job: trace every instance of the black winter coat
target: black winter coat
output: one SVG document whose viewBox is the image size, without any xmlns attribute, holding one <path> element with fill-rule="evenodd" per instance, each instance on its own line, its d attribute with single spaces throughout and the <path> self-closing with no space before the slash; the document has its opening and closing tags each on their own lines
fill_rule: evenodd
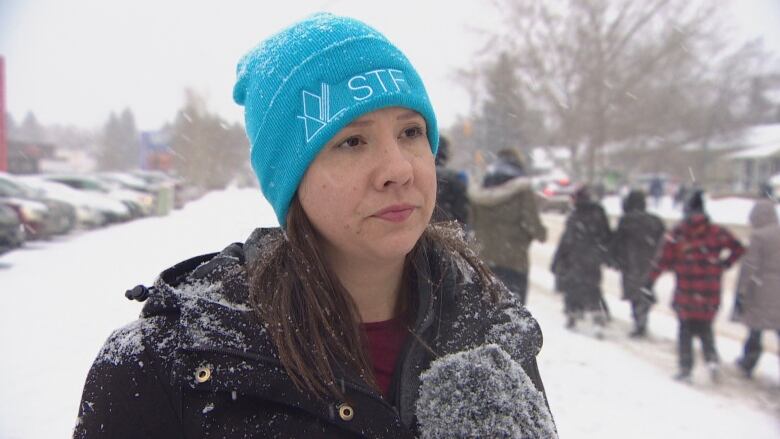
<svg viewBox="0 0 780 439">
<path fill-rule="evenodd" d="M 467 195 L 467 191 L 466 184 L 458 178 L 457 172 L 451 169 L 437 166 L 436 170 L 437 174 L 437 198 L 436 202 L 437 206 L 440 210 L 434 213 L 436 221 L 455 220 L 462 224 L 467 224 L 469 221 L 469 201 Z"/>
<path fill-rule="evenodd" d="M 610 247 L 611 258 L 612 262 L 622 273 L 623 299 L 628 300 L 635 300 L 641 297 L 640 289 L 646 285 L 649 274 L 652 268 L 652 264 L 659 250 L 665 230 L 664 225 L 660 218 L 643 210 L 630 210 L 621 217 Z"/>
<path fill-rule="evenodd" d="M 545 397 L 535 358 L 543 342 L 538 324 L 522 306 L 512 302 L 492 303 L 466 265 L 436 251 L 428 252 L 427 260 L 418 262 L 417 290 L 418 304 L 413 336 L 409 337 L 397 363 L 391 399 L 385 399 L 352 372 L 335 367 L 346 401 L 318 400 L 296 389 L 281 365 L 271 339 L 249 305 L 245 264 L 269 248 L 273 240 L 282 239 L 278 230 L 257 230 L 245 244 L 234 243 L 220 253 L 200 256 L 175 265 L 160 275 L 143 307 L 140 319 L 114 332 L 99 353 L 86 380 L 74 437 L 79 438 L 309 438 L 408 438 L 419 434 L 414 408 L 420 388 L 420 376 L 436 357 L 492 343 L 502 346 L 521 367 L 537 389 L 531 389 L 538 399 Z M 353 410 L 353 418 L 342 417 L 344 403 Z M 446 262 L 444 271 L 438 268 L 441 261 Z"/>
<path fill-rule="evenodd" d="M 574 209 L 567 219 L 564 232 L 560 240 L 553 259 L 551 270 L 556 275 L 556 289 L 574 297 L 581 298 L 581 305 L 588 309 L 601 309 L 601 265 L 608 261 L 608 247 L 611 237 L 611 232 L 606 214 L 603 208 L 598 203 L 587 201 L 576 202 Z"/>
</svg>

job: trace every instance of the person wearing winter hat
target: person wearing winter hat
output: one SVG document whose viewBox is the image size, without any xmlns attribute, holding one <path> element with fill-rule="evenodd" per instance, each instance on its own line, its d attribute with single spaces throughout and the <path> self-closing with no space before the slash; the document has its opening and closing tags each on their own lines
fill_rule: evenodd
<svg viewBox="0 0 780 439">
<path fill-rule="evenodd" d="M 555 277 L 556 289 L 564 293 L 564 311 L 567 317 L 566 327 L 573 330 L 579 320 L 583 320 L 587 313 L 591 315 L 596 337 L 601 338 L 609 317 L 609 310 L 604 300 L 601 287 L 602 273 L 602 266 L 608 263 L 608 247 L 612 233 L 605 210 L 598 202 L 592 201 L 588 187 L 584 184 L 572 195 L 574 208 L 566 220 L 564 231 L 557 246 L 550 268 Z"/>
<path fill-rule="evenodd" d="M 472 219 L 475 238 L 480 245 L 480 255 L 524 305 L 526 303 L 528 292 L 528 277 L 530 269 L 529 247 L 534 240 L 545 242 L 547 238 L 547 231 L 541 221 L 538 210 L 536 197 L 522 152 L 514 148 L 508 148 L 498 151 L 496 160 L 488 166 L 481 183 L 476 182 L 468 187 L 468 194 L 472 208 Z"/>
<path fill-rule="evenodd" d="M 634 327 L 629 336 L 634 337 L 646 337 L 649 312 L 656 300 L 653 295 L 646 294 L 649 290 L 644 289 L 644 283 L 663 238 L 665 227 L 661 219 L 657 216 L 646 211 L 646 197 L 644 192 L 640 190 L 632 190 L 623 201 L 623 214 L 619 220 L 617 228 L 610 242 L 610 263 L 622 273 L 623 300 L 630 301 Z"/>
<path fill-rule="evenodd" d="M 776 333 L 780 341 L 780 226 L 776 209 L 776 203 L 772 200 L 764 199 L 756 201 L 748 218 L 752 228 L 749 246 L 741 264 L 735 302 L 735 311 L 732 318 L 743 323 L 749 328 L 749 334 L 745 342 L 742 355 L 736 363 L 746 378 L 751 377 L 762 353 L 762 333 L 768 330 Z"/>
<path fill-rule="evenodd" d="M 233 97 L 244 109 L 251 164 L 281 227 L 255 230 L 246 242 L 232 244 L 220 252 L 198 256 L 165 269 L 152 287 L 137 286 L 126 297 L 145 301 L 140 320 L 113 333 L 93 363 L 84 388 L 74 437 L 174 437 L 397 438 L 430 437 L 438 422 L 427 415 L 425 425 L 417 421 L 416 402 L 422 393 L 420 374 L 436 366 L 439 359 L 465 352 L 496 358 L 496 366 L 484 370 L 495 378 L 494 407 L 511 395 L 533 400 L 533 413 L 516 413 L 511 426 L 525 438 L 554 430 L 536 360 L 542 341 L 540 326 L 466 244 L 459 229 L 430 223 L 436 199 L 435 155 L 439 138 L 435 114 L 420 76 L 404 54 L 381 33 L 359 20 L 320 13 L 292 25 L 255 46 L 239 61 Z M 444 389 L 460 387 L 458 375 L 444 378 Z M 491 433 L 490 417 L 485 417 L 478 431 Z"/>
<path fill-rule="evenodd" d="M 645 291 L 651 291 L 656 280 L 664 271 L 673 271 L 677 277 L 672 306 L 679 320 L 678 343 L 678 372 L 674 377 L 679 380 L 690 381 L 694 361 L 692 343 L 694 335 L 700 338 L 705 359 L 712 380 L 717 382 L 719 378 L 719 367 L 720 359 L 716 348 L 713 327 L 713 322 L 721 303 L 721 281 L 723 272 L 732 266 L 744 253 L 744 246 L 727 229 L 712 223 L 705 213 L 703 191 L 697 190 L 690 197 L 684 209 L 685 213 L 684 219 L 665 237 L 660 253 L 656 257 L 645 287 Z"/>
<path fill-rule="evenodd" d="M 704 192 L 700 189 L 698 189 L 693 191 L 687 199 L 683 208 L 683 214 L 685 218 L 690 217 L 694 215 L 706 215 L 704 200 Z"/>
</svg>

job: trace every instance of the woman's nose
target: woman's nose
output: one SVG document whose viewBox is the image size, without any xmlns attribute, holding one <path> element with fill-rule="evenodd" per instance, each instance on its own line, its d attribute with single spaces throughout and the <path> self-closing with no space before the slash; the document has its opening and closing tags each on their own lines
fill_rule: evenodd
<svg viewBox="0 0 780 439">
<path fill-rule="evenodd" d="M 374 181 L 375 186 L 377 190 L 382 190 L 395 185 L 401 186 L 409 184 L 413 181 L 413 169 L 411 161 L 411 156 L 403 150 L 403 146 L 398 144 L 398 140 L 394 139 L 391 141 L 384 142 L 378 149 L 379 152 L 376 158 L 376 171 Z"/>
</svg>

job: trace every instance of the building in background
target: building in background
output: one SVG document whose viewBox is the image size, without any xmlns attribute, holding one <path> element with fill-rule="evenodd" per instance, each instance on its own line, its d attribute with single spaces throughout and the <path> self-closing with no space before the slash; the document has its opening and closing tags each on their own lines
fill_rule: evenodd
<svg viewBox="0 0 780 439">
<path fill-rule="evenodd" d="M 741 149 L 723 158 L 731 165 L 735 183 L 735 190 L 747 193 L 756 193 L 761 186 L 769 181 L 772 176 L 780 173 L 780 124 L 753 126 L 746 130 L 740 143 Z"/>
</svg>

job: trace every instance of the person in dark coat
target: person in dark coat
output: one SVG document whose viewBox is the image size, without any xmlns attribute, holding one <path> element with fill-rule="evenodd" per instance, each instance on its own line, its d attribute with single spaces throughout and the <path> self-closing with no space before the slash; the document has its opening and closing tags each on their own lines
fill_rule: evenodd
<svg viewBox="0 0 780 439">
<path fill-rule="evenodd" d="M 665 192 L 664 183 L 660 176 L 656 175 L 651 180 L 649 188 L 649 193 L 653 200 L 655 208 L 659 207 L 663 196 Z"/>
<path fill-rule="evenodd" d="M 688 198 L 689 194 L 689 189 L 685 182 L 680 183 L 674 195 L 673 199 L 674 207 L 676 208 L 679 206 L 683 205 Z"/>
<path fill-rule="evenodd" d="M 646 211 L 646 200 L 644 192 L 640 190 L 632 190 L 623 201 L 623 215 L 620 220 L 610 246 L 611 254 L 611 260 L 622 275 L 623 299 L 631 303 L 632 315 L 634 322 L 634 328 L 630 335 L 634 337 L 642 337 L 646 335 L 648 315 L 651 307 L 655 302 L 655 298 L 651 295 L 646 294 L 647 290 L 643 288 L 662 239 L 665 228 L 660 218 Z"/>
<path fill-rule="evenodd" d="M 592 200 L 587 186 L 583 186 L 573 194 L 573 209 L 566 221 L 565 228 L 554 255 L 551 267 L 556 279 L 556 289 L 564 293 L 564 309 L 567 316 L 567 327 L 571 328 L 587 313 L 593 314 L 593 319 L 597 327 L 597 335 L 601 336 L 601 329 L 606 323 L 606 312 L 601 289 L 601 266 L 608 262 L 608 247 L 611 237 L 611 231 L 606 214 L 602 206 Z"/>
<path fill-rule="evenodd" d="M 717 381 L 719 374 L 719 356 L 716 349 L 712 324 L 721 302 L 721 280 L 723 272 L 734 264 L 744 254 L 744 247 L 728 230 L 711 223 L 705 212 L 703 194 L 702 190 L 697 190 L 691 196 L 684 207 L 685 218 L 665 238 L 662 249 L 654 264 L 646 288 L 651 291 L 656 279 L 665 271 L 673 271 L 677 277 L 672 306 L 679 319 L 678 348 L 679 370 L 675 378 L 681 380 L 690 380 L 694 360 L 692 346 L 692 340 L 694 336 L 700 337 L 705 359 L 713 381 Z"/>
<path fill-rule="evenodd" d="M 480 255 L 524 305 L 527 297 L 530 263 L 528 254 L 531 243 L 535 240 L 546 242 L 547 231 L 541 221 L 536 202 L 536 198 L 520 152 L 514 149 L 507 149 L 499 152 L 497 160 L 488 167 L 482 185 L 476 184 L 469 187 L 469 193 L 473 214 L 473 226 L 476 239 L 480 246 Z"/>
<path fill-rule="evenodd" d="M 436 157 L 437 187 L 437 209 L 434 213 L 434 219 L 438 221 L 454 220 L 465 226 L 468 225 L 469 217 L 469 203 L 466 184 L 459 175 L 458 171 L 446 167 L 450 153 L 448 140 L 444 136 L 440 136 L 439 149 Z"/>
<path fill-rule="evenodd" d="M 745 342 L 742 357 L 736 362 L 746 377 L 750 377 L 762 353 L 761 339 L 764 331 L 775 331 L 780 341 L 780 226 L 776 210 L 776 204 L 771 200 L 758 200 L 752 210 L 749 218 L 752 228 L 749 247 L 742 261 L 737 287 L 738 309 L 735 316 L 736 320 L 745 324 L 749 329 L 749 335 Z"/>
<path fill-rule="evenodd" d="M 249 52 L 239 64 L 233 99 L 244 108 L 251 161 L 264 195 L 276 214 L 280 228 L 256 230 L 245 243 L 234 243 L 223 250 L 184 261 L 163 272 L 152 287 L 138 286 L 127 292 L 127 297 L 145 302 L 140 319 L 112 333 L 99 353 L 86 379 L 74 434 L 75 438 L 387 438 L 438 437 L 445 426 L 465 437 L 557 437 L 536 361 L 543 339 L 538 323 L 465 243 L 460 229 L 447 224 L 430 224 L 436 197 L 435 155 L 438 144 L 436 119 L 421 80 L 405 56 L 380 33 L 358 20 L 318 13 L 274 35 Z M 480 379 L 490 383 L 491 391 L 463 398 L 449 398 L 442 410 L 435 409 L 454 388 L 473 388 Z M 499 424 L 492 423 L 496 411 L 505 415 Z M 450 413 L 469 413 L 468 417 L 453 419 Z"/>
</svg>

